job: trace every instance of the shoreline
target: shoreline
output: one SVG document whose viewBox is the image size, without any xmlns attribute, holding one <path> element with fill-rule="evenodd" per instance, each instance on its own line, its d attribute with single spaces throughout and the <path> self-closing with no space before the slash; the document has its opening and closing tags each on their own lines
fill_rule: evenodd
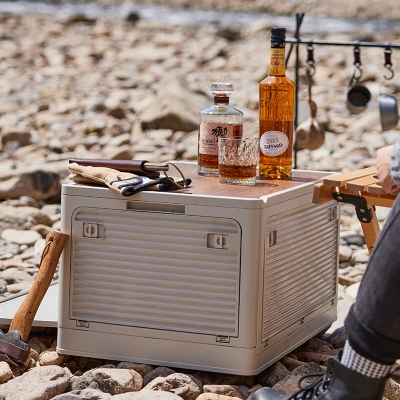
<svg viewBox="0 0 400 400">
<path fill-rule="evenodd" d="M 253 26 L 262 25 L 266 27 L 285 26 L 289 35 L 293 36 L 296 29 L 296 14 L 305 13 L 300 28 L 300 35 L 309 39 L 317 37 L 322 38 L 328 35 L 342 34 L 353 36 L 355 40 L 368 41 L 375 37 L 374 41 L 381 35 L 399 36 L 400 30 L 397 20 L 385 18 L 369 18 L 361 13 L 355 17 L 346 15 L 335 16 L 322 13 L 318 14 L 319 8 L 313 7 L 311 11 L 294 9 L 293 12 L 279 13 L 273 8 L 258 7 L 256 1 L 251 1 L 248 7 L 244 10 L 243 1 L 229 2 L 226 7 L 211 7 L 209 0 L 200 6 L 195 2 L 180 0 L 171 0 L 168 5 L 160 4 L 159 0 L 144 0 L 132 3 L 121 0 L 113 1 L 109 0 L 69 1 L 65 0 L 57 1 L 20 0 L 22 1 L 0 1 L 0 16 L 15 15 L 21 16 L 48 15 L 54 15 L 61 20 L 69 19 L 74 20 L 85 20 L 89 23 L 93 23 L 100 18 L 116 18 L 125 20 L 132 18 L 136 20 L 153 21 L 169 26 L 184 26 L 188 27 L 215 26 L 230 30 L 236 30 Z"/>
<path fill-rule="evenodd" d="M 266 13 L 273 14 L 279 16 L 288 16 L 303 12 L 310 15 L 324 17 L 354 19 L 358 20 L 367 19 L 373 19 L 400 20 L 400 8 L 396 0 L 388 0 L 384 2 L 377 0 L 357 1 L 349 2 L 345 0 L 337 0 L 332 8 L 332 2 L 327 0 L 306 0 L 302 1 L 298 0 L 292 0 L 288 2 L 277 2 L 273 0 L 202 0 L 201 2 L 197 0 L 168 0 L 168 3 L 161 0 L 140 0 L 135 4 L 152 5 L 157 5 L 171 7 L 179 7 L 196 10 L 195 9 L 243 12 Z M 96 3 L 103 4 L 117 4 L 112 0 L 100 0 Z M 121 0 L 117 0 L 117 3 L 124 4 L 131 4 L 131 2 Z M 68 1 L 52 1 L 56 4 L 68 3 Z M 93 1 L 89 0 L 82 3 L 90 3 Z"/>
</svg>

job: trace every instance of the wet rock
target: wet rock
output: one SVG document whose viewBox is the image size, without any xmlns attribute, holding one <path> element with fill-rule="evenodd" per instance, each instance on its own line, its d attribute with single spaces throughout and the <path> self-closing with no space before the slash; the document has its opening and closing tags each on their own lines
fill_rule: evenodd
<svg viewBox="0 0 400 400">
<path fill-rule="evenodd" d="M 65 25 L 70 25 L 83 22 L 86 23 L 94 24 L 96 20 L 87 16 L 87 15 L 80 13 L 73 13 L 73 14 L 66 16 L 65 20 L 63 21 Z"/>
<path fill-rule="evenodd" d="M 139 17 L 138 13 L 134 12 L 131 12 L 127 15 L 126 20 L 129 22 L 133 23 L 133 24 L 137 22 L 139 19 L 140 21 L 140 15 Z"/>
</svg>

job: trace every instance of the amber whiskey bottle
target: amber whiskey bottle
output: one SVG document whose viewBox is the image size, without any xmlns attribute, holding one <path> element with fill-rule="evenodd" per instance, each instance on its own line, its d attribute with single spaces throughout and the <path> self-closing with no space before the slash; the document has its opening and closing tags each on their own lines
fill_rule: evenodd
<svg viewBox="0 0 400 400">
<path fill-rule="evenodd" d="M 271 33 L 270 68 L 268 76 L 259 84 L 259 124 L 260 144 L 259 177 L 262 179 L 290 179 L 292 174 L 294 115 L 295 93 L 295 83 L 290 80 L 285 74 L 285 50 L 286 28 L 272 28 Z"/>
<path fill-rule="evenodd" d="M 198 174 L 208 176 L 218 176 L 218 139 L 222 137 L 234 137 L 238 138 L 242 137 L 243 117 L 243 113 L 229 105 L 229 97 L 233 90 L 233 84 L 229 82 L 211 82 L 211 91 L 214 98 L 214 104 L 208 108 L 204 109 L 199 112 L 200 120 L 198 132 Z"/>
</svg>

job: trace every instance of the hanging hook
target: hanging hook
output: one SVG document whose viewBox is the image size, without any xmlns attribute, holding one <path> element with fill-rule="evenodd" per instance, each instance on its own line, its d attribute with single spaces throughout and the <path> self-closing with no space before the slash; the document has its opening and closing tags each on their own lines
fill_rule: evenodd
<svg viewBox="0 0 400 400">
<path fill-rule="evenodd" d="M 362 70 L 360 56 L 360 49 L 358 45 L 356 45 L 354 49 L 354 63 L 355 69 L 352 80 L 353 79 L 357 79 L 355 80 L 358 81 L 361 79 L 362 75 Z M 358 74 L 356 73 L 357 71 L 358 73 Z"/>
<path fill-rule="evenodd" d="M 383 75 L 386 80 L 389 80 L 393 78 L 394 76 L 394 72 L 392 69 L 391 55 L 392 51 L 390 47 L 390 45 L 388 45 L 385 49 L 384 51 L 385 61 L 384 67 L 390 72 L 390 76 Z"/>
<path fill-rule="evenodd" d="M 309 68 L 306 70 L 307 76 L 312 77 L 315 73 L 315 68 L 314 53 L 314 49 L 312 41 L 310 41 L 310 42 L 307 46 L 307 61 L 306 61 Z"/>
</svg>

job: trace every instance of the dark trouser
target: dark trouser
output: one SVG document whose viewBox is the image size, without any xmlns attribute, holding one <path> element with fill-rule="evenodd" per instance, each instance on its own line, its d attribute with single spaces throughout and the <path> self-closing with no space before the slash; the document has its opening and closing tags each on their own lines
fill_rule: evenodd
<svg viewBox="0 0 400 400">
<path fill-rule="evenodd" d="M 350 344 L 357 353 L 371 360 L 384 364 L 393 364 L 400 356 L 400 195 L 399 195 L 381 232 L 369 260 L 368 265 L 361 283 L 356 301 L 353 305 L 345 322 L 345 326 L 348 333 Z"/>
</svg>

